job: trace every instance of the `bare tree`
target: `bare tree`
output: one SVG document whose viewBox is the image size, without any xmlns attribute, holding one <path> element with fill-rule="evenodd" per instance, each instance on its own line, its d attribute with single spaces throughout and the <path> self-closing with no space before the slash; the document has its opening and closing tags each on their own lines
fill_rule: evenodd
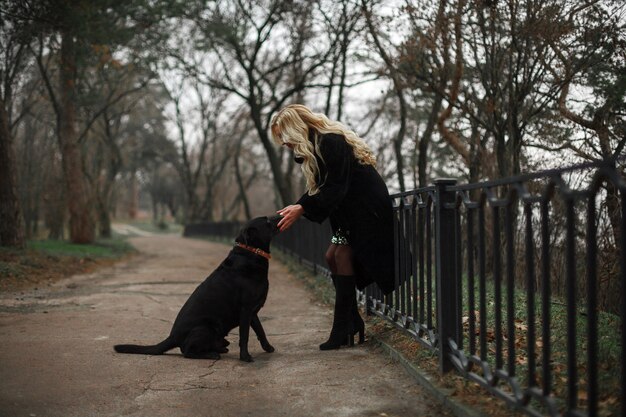
<svg viewBox="0 0 626 417">
<path fill-rule="evenodd" d="M 335 43 L 329 44 L 314 42 L 315 35 L 310 24 L 292 27 L 284 23 L 287 16 L 296 16 L 301 23 L 312 18 L 313 8 L 309 2 L 288 2 L 276 0 L 267 1 L 258 0 L 233 2 L 217 1 L 211 4 L 205 12 L 191 17 L 198 35 L 208 47 L 204 52 L 203 58 L 218 62 L 221 67 L 216 71 L 213 67 L 210 73 L 202 71 L 202 62 L 189 62 L 187 58 L 180 57 L 179 62 L 186 66 L 187 70 L 208 86 L 230 92 L 245 103 L 259 139 L 266 153 L 281 204 L 285 204 L 293 200 L 290 178 L 281 168 L 281 161 L 268 133 L 271 116 L 300 92 L 311 86 L 314 77 L 330 59 Z"/>
<path fill-rule="evenodd" d="M 98 49 L 99 45 L 107 45 L 111 48 L 124 46 L 129 47 L 125 52 L 127 57 L 133 56 L 130 45 L 134 39 L 151 27 L 155 19 L 154 8 L 158 9 L 159 16 L 163 15 L 163 10 L 149 2 L 137 1 L 108 3 L 46 0 L 39 2 L 19 2 L 24 5 L 21 17 L 23 24 L 31 26 L 39 42 L 30 47 L 48 94 L 51 106 L 56 116 L 56 135 L 62 157 L 65 189 L 68 204 L 70 237 L 75 243 L 89 243 L 95 239 L 95 220 L 93 214 L 93 196 L 85 178 L 81 149 L 82 142 L 95 122 L 108 107 L 120 99 L 120 94 L 114 97 L 84 119 L 83 104 L 80 100 L 85 80 L 90 76 L 89 69 L 97 66 L 103 55 Z"/>
<path fill-rule="evenodd" d="M 0 245 L 21 248 L 25 245 L 24 221 L 19 197 L 16 159 L 13 130 L 17 123 L 26 112 L 26 108 L 23 104 L 19 114 L 13 115 L 16 99 L 15 95 L 16 89 L 19 91 L 22 74 L 26 65 L 26 56 L 27 45 L 30 40 L 30 35 L 11 20 L 11 15 L 8 19 L 0 18 L 0 51 L 2 51 L 2 57 L 0 65 L 0 222 Z M 2 10 L 3 13 L 19 13 L 19 7 L 14 6 L 8 10 Z"/>
<path fill-rule="evenodd" d="M 595 133 L 595 143 L 586 143 L 587 150 L 564 143 L 582 158 L 590 160 L 598 159 L 611 160 L 623 154 L 626 144 L 626 126 L 624 120 L 626 113 L 624 98 L 626 94 L 620 85 L 624 82 L 624 68 L 623 55 L 626 48 L 624 37 L 626 26 L 623 21 L 626 14 L 626 7 L 615 6 L 615 11 L 594 7 L 593 3 L 579 5 L 572 9 L 563 11 L 561 15 L 550 16 L 551 20 L 567 22 L 572 29 L 569 33 L 564 31 L 552 31 L 546 34 L 549 43 L 556 56 L 556 66 L 549 62 L 544 63 L 546 68 L 554 77 L 554 82 L 560 90 L 558 98 L 558 111 L 566 120 Z M 580 111 L 570 109 L 569 104 L 572 86 L 583 84 L 594 90 L 594 101 L 589 103 Z"/>
<path fill-rule="evenodd" d="M 83 75 L 81 106 L 81 119 L 91 124 L 83 129 L 79 142 L 84 150 L 85 161 L 84 166 L 85 175 L 93 192 L 94 203 L 99 235 L 103 237 L 111 237 L 111 199 L 116 178 L 124 166 L 123 148 L 128 138 L 128 130 L 141 121 L 149 126 L 158 125 L 154 111 L 150 112 L 146 104 L 153 100 L 159 100 L 159 90 L 155 86 L 149 87 L 149 83 L 152 78 L 151 74 L 132 63 L 124 63 L 113 58 L 108 47 L 104 46 L 96 48 L 100 54 L 99 65 L 84 69 L 89 75 Z M 135 136 L 145 136 L 145 128 L 137 132 Z M 134 111 L 139 106 L 142 111 Z"/>
<path fill-rule="evenodd" d="M 3 104 L 0 108 L 0 226 L 0 244 L 3 246 L 23 247 L 25 242 L 24 223 L 17 188 L 17 171 L 15 161 L 15 152 L 9 126 L 9 118 Z"/>
<path fill-rule="evenodd" d="M 224 173 L 226 164 L 230 161 L 232 150 L 237 145 L 230 140 L 230 136 L 226 131 L 229 120 L 225 110 L 225 103 L 229 96 L 228 92 L 202 85 L 195 79 L 183 80 L 175 87 L 169 87 L 168 93 L 174 105 L 174 113 L 173 120 L 177 129 L 177 141 L 180 151 L 180 159 L 176 166 L 184 186 L 185 194 L 185 221 L 190 222 L 212 220 L 214 212 L 213 202 L 216 184 Z M 186 85 L 195 93 L 192 104 L 184 101 L 190 98 L 186 94 Z M 194 136 L 188 129 L 189 124 L 198 125 L 198 135 Z"/>
<path fill-rule="evenodd" d="M 618 166 L 626 166 L 624 161 L 615 161 L 618 157 L 623 156 L 626 145 L 626 92 L 623 86 L 626 80 L 626 65 L 623 58 L 626 51 L 626 25 L 623 20 L 626 15 L 626 6 L 613 5 L 609 3 L 604 7 L 596 7 L 595 2 L 585 2 L 572 7 L 559 10 L 559 14 L 550 15 L 545 18 L 551 21 L 564 22 L 568 30 L 550 30 L 545 34 L 550 47 L 556 55 L 556 64 L 543 61 L 544 68 L 552 74 L 555 87 L 560 90 L 557 103 L 558 113 L 568 121 L 592 133 L 581 145 L 576 145 L 574 141 L 564 141 L 562 146 L 586 160 L 598 160 L 613 161 Z M 620 238 L 620 198 L 617 184 L 610 181 L 603 185 L 606 191 L 606 208 L 610 222 L 615 247 Z M 582 85 L 593 90 L 593 96 L 585 99 L 585 105 L 579 111 L 569 108 L 573 101 L 571 93 L 572 88 Z"/>
<path fill-rule="evenodd" d="M 400 191 L 405 191 L 404 168 L 404 159 L 402 149 L 407 127 L 407 105 L 405 95 L 405 85 L 393 57 L 389 55 L 387 51 L 388 47 L 383 44 L 378 33 L 377 24 L 374 22 L 370 3 L 366 0 L 362 0 L 361 5 L 369 33 L 377 50 L 385 65 L 386 70 L 393 84 L 393 90 L 398 100 L 399 112 L 399 127 L 394 140 L 394 150 L 396 158 L 398 181 L 399 181 Z"/>
<path fill-rule="evenodd" d="M 178 209 L 184 198 L 181 192 L 181 184 L 176 170 L 173 165 L 164 161 L 155 161 L 156 163 L 148 165 L 145 174 L 146 180 L 144 185 L 151 197 L 153 217 L 153 223 L 162 228 L 166 227 L 165 216 L 168 210 L 172 217 L 176 218 L 178 214 Z"/>
<path fill-rule="evenodd" d="M 66 196 L 68 201 L 70 237 L 74 243 L 89 243 L 95 240 L 95 220 L 92 214 L 92 196 L 89 188 L 86 183 L 79 140 L 81 135 L 78 130 L 77 109 L 77 65 L 76 34 L 72 32 L 72 26 L 67 22 L 59 27 L 60 43 L 45 45 L 43 36 L 39 36 L 39 46 L 36 57 L 41 76 L 46 86 L 52 106 L 56 115 L 56 126 L 57 138 L 63 159 L 63 167 Z M 55 89 L 48 66 L 44 62 L 44 50 L 53 45 L 59 51 L 58 78 L 58 87 Z M 50 40 L 55 41 L 52 36 Z"/>
<path fill-rule="evenodd" d="M 332 6 L 337 6 L 339 10 L 330 9 L 328 11 L 323 8 L 319 8 L 324 20 L 324 29 L 332 39 L 336 36 L 338 45 L 334 50 L 332 58 L 330 60 L 330 71 L 328 77 L 328 82 L 325 109 L 325 114 L 330 115 L 333 107 L 333 92 L 337 87 L 337 97 L 334 102 L 336 110 L 336 119 L 341 121 L 344 114 L 344 110 L 345 92 L 348 86 L 348 75 L 349 59 L 354 41 L 361 29 L 362 17 L 361 9 L 359 5 L 349 0 L 342 0 L 332 3 Z"/>
<path fill-rule="evenodd" d="M 443 71 L 436 39 L 441 29 L 436 19 L 438 15 L 433 13 L 433 9 L 422 5 L 407 1 L 403 9 L 409 17 L 410 31 L 407 37 L 402 43 L 399 60 L 400 64 L 398 69 L 408 89 L 412 90 L 416 109 L 414 111 L 417 125 L 423 127 L 416 132 L 412 165 L 417 167 L 417 178 L 414 182 L 416 186 L 423 187 L 429 184 L 428 167 L 430 146 L 436 131 L 436 126 L 443 102 L 445 87 L 450 77 L 450 71 Z"/>
</svg>

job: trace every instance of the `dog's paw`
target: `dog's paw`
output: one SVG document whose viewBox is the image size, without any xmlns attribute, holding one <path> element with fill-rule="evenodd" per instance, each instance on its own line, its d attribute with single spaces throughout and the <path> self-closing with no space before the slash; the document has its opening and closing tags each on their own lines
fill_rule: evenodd
<svg viewBox="0 0 626 417">
<path fill-rule="evenodd" d="M 244 353 L 240 354 L 240 360 L 246 362 L 252 362 L 254 361 L 252 357 L 249 353 L 243 354 Z"/>
<path fill-rule="evenodd" d="M 269 353 L 271 353 L 275 351 L 275 348 L 271 345 L 268 343 L 266 344 L 262 344 L 262 346 L 263 350 Z"/>
</svg>

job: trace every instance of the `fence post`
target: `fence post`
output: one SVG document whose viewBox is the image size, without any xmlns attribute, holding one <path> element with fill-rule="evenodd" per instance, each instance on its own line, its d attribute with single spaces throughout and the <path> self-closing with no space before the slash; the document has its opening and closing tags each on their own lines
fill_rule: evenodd
<svg viewBox="0 0 626 417">
<path fill-rule="evenodd" d="M 455 248 L 457 244 L 455 234 L 455 210 L 453 206 L 455 201 L 455 193 L 446 191 L 446 187 L 457 184 L 455 179 L 439 179 L 434 182 L 436 190 L 435 225 L 435 254 L 436 276 L 437 321 L 439 341 L 439 367 L 442 374 L 454 369 L 449 355 L 451 351 L 448 339 L 455 339 L 458 325 L 458 304 L 456 264 L 457 257 Z"/>
</svg>

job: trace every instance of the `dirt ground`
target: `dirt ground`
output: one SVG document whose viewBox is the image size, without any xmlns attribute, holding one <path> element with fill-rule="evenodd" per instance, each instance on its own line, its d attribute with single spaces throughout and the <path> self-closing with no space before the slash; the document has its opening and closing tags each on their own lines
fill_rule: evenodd
<svg viewBox="0 0 626 417">
<path fill-rule="evenodd" d="M 274 259 L 270 264 L 270 294 L 260 317 L 276 352 L 266 354 L 252 336 L 249 350 L 256 361 L 246 364 L 238 360 L 237 333 L 230 335 L 231 351 L 218 361 L 184 359 L 177 350 L 163 356 L 124 355 L 115 353 L 111 347 L 117 343 L 156 343 L 166 336 L 179 309 L 193 289 L 223 260 L 230 248 L 225 245 L 167 235 L 131 238 L 131 243 L 141 252 L 137 256 L 94 273 L 74 276 L 39 289 L 0 293 L 0 416 L 270 416 L 446 416 L 451 415 L 422 390 L 402 367 L 389 359 L 370 343 L 352 348 L 326 352 L 319 351 L 318 344 L 326 339 L 332 320 L 331 309 L 314 301 L 302 283 L 289 274 L 286 268 Z"/>
</svg>

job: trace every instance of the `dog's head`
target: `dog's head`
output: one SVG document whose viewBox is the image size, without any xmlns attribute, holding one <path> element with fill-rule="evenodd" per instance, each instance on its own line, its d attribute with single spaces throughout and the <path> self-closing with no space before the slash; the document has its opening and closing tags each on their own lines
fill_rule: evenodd
<svg viewBox="0 0 626 417">
<path fill-rule="evenodd" d="M 268 217 L 267 216 L 255 218 L 251 220 L 243 227 L 235 240 L 237 242 L 269 252 L 270 243 L 272 238 L 277 235 L 280 231 L 277 225 L 282 217 L 283 216 L 278 215 L 274 216 Z"/>
</svg>

